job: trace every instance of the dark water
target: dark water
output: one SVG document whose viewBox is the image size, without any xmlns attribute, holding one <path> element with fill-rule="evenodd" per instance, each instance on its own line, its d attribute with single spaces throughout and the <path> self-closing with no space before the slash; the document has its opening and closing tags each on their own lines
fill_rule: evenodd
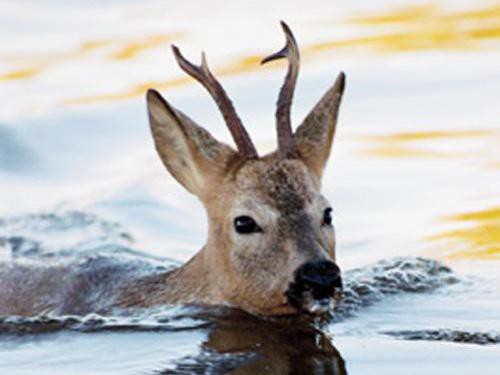
<svg viewBox="0 0 500 375">
<path fill-rule="evenodd" d="M 407 340 L 441 341 L 445 341 L 459 343 L 465 343 L 482 345 L 495 344 L 500 343 L 500 334 L 485 332 L 472 332 L 457 330 L 444 329 L 442 330 L 427 330 L 415 331 L 411 330 L 390 332 L 386 332 L 388 335 Z"/>
</svg>

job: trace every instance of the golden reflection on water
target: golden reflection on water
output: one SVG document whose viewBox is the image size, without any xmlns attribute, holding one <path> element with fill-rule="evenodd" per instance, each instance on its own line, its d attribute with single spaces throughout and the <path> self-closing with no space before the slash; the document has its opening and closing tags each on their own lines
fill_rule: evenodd
<svg viewBox="0 0 500 375">
<path fill-rule="evenodd" d="M 455 49 L 496 48 L 498 44 L 483 43 L 500 38 L 500 4 L 497 3 L 475 9 L 461 10 L 451 10 L 431 4 L 396 8 L 370 15 L 356 15 L 345 20 L 352 26 L 357 27 L 360 36 L 334 40 L 330 40 L 303 45 L 301 49 L 305 58 L 330 50 L 351 49 L 363 51 L 390 52 L 399 52 L 438 49 Z M 169 43 L 184 35 L 178 32 L 144 36 L 132 36 L 126 40 L 86 40 L 75 50 L 64 53 L 57 53 L 17 57 L 2 56 L 3 59 L 19 64 L 20 68 L 0 74 L 0 81 L 24 80 L 32 78 L 45 71 L 69 60 L 77 60 L 82 59 L 95 52 L 103 54 L 103 58 L 118 63 L 135 59 L 147 51 L 165 47 Z M 61 104 L 81 104 L 130 98 L 142 95 L 147 88 L 154 86 L 160 89 L 173 88 L 193 81 L 182 77 L 158 82 L 142 82 L 120 92 L 101 94 L 86 97 L 68 98 Z M 258 63 L 261 57 L 250 54 L 235 59 L 222 67 L 215 67 L 214 71 L 220 75 L 234 75 L 262 69 Z M 421 153 L 416 150 L 391 150 L 400 155 L 410 154 L 416 156 Z M 281 65 L 272 65 L 264 69 L 276 69 Z"/>
<path fill-rule="evenodd" d="M 430 5 L 411 6 L 388 11 L 377 15 L 353 17 L 349 20 L 355 24 L 371 28 L 372 32 L 365 36 L 316 44 L 311 48 L 319 50 L 347 47 L 368 48 L 381 52 L 390 52 L 441 49 L 471 49 L 484 47 L 482 43 L 488 40 L 500 38 L 500 4 L 492 5 L 482 9 L 457 12 L 451 12 L 442 8 Z M 373 33 L 373 28 L 389 28 L 388 32 Z"/>
<path fill-rule="evenodd" d="M 389 31 L 341 41 L 318 44 L 315 48 L 324 49 L 342 46 L 351 47 L 361 46 L 371 48 L 380 51 L 408 51 L 438 49 L 470 49 L 482 47 L 484 41 L 500 38 L 500 4 L 493 4 L 480 9 L 459 11 L 450 11 L 432 4 L 427 5 L 410 6 L 392 10 L 374 15 L 353 17 L 349 20 L 355 24 L 370 27 L 380 27 L 389 28 Z"/>
<path fill-rule="evenodd" d="M 34 66 L 28 67 L 21 69 L 10 71 L 6 73 L 0 74 L 0 81 L 5 81 L 25 79 L 32 77 L 40 73 L 43 68 L 41 66 L 35 65 Z"/>
<path fill-rule="evenodd" d="M 129 42 L 127 43 L 116 52 L 112 54 L 112 58 L 120 60 L 125 60 L 134 58 L 141 53 L 150 49 L 159 48 L 163 48 L 170 42 L 181 35 L 179 32 L 175 34 L 161 35 L 154 35 L 146 37 L 141 40 Z"/>
<path fill-rule="evenodd" d="M 128 91 L 124 91 L 116 93 L 111 93 L 75 98 L 71 98 L 64 101 L 63 104 L 87 104 L 105 101 L 113 100 L 128 99 L 142 95 L 150 88 L 154 88 L 160 90 L 171 88 L 194 82 L 192 78 L 186 75 L 185 75 L 164 81 L 149 81 L 131 87 Z M 261 58 L 261 56 L 254 55 L 251 55 L 238 59 L 226 66 L 215 70 L 214 72 L 217 77 L 230 76 L 237 74 L 254 70 L 255 66 L 259 66 Z"/>
<path fill-rule="evenodd" d="M 448 245 L 457 246 L 458 250 L 451 253 L 446 257 L 450 259 L 466 259 L 470 258 L 479 259 L 500 259 L 500 207 L 494 207 L 486 209 L 452 216 L 446 219 L 455 223 L 459 223 L 466 226 L 462 228 L 448 231 L 431 237 L 430 240 L 438 240 Z"/>
<path fill-rule="evenodd" d="M 72 60 L 77 61 L 87 57 L 92 53 L 110 50 L 106 57 L 116 60 L 129 60 L 137 57 L 142 53 L 155 48 L 163 48 L 170 42 L 176 38 L 182 37 L 182 33 L 173 33 L 169 34 L 164 34 L 150 35 L 139 38 L 132 38 L 129 40 L 96 39 L 85 41 L 75 48 L 66 52 L 47 52 L 42 55 L 36 54 L 32 55 L 14 56 L 2 56 L 3 61 L 12 62 L 21 65 L 25 65 L 25 67 L 4 73 L 0 73 L 0 81 L 7 81 L 31 78 L 43 72 L 48 69 Z"/>
<path fill-rule="evenodd" d="M 361 138 L 369 142 L 369 146 L 362 154 L 385 158 L 411 158 L 468 159 L 472 158 L 476 161 L 475 166 L 491 169 L 499 169 L 500 163 L 498 149 L 498 132 L 493 130 L 442 130 L 434 131 L 404 132 L 386 135 L 366 136 Z M 500 259 L 500 207 L 494 206 L 490 208 L 455 215 L 445 218 L 446 224 L 452 224 L 455 229 L 448 230 L 433 236 L 427 239 L 439 244 L 440 253 L 446 253 L 445 257 L 450 260 L 467 259 Z M 468 146 L 466 152 L 459 152 L 460 148 L 456 145 L 460 139 L 465 144 L 471 141 L 477 142 L 477 149 L 472 152 Z M 453 144 L 454 148 L 433 149 L 432 145 Z M 489 171 L 493 183 L 493 179 L 495 171 Z"/>
<path fill-rule="evenodd" d="M 482 8 L 448 12 L 439 7 L 434 4 L 430 4 L 408 6 L 369 16 L 357 16 L 350 19 L 354 22 L 371 25 L 374 24 L 410 23 L 420 23 L 423 21 L 435 20 L 444 21 L 456 20 L 461 21 L 477 21 L 490 20 L 494 21 L 500 19 L 500 4 L 493 3 Z"/>
</svg>

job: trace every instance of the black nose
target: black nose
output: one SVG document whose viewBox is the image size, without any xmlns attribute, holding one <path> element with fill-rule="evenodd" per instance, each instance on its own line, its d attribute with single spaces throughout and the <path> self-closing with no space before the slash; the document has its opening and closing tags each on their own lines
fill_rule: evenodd
<svg viewBox="0 0 500 375">
<path fill-rule="evenodd" d="M 302 265 L 296 272 L 296 283 L 299 288 L 303 290 L 308 290 L 312 292 L 314 298 L 319 300 L 325 298 L 332 297 L 334 290 L 342 288 L 341 272 L 338 266 L 333 262 L 325 260 L 326 261 L 309 262 Z"/>
</svg>

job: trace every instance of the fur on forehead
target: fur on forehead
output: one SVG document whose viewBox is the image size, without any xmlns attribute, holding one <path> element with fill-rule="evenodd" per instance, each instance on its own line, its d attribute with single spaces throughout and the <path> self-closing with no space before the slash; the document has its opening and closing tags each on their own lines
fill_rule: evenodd
<svg viewBox="0 0 500 375">
<path fill-rule="evenodd" d="M 247 192 L 269 206 L 274 207 L 281 211 L 286 210 L 298 210 L 303 209 L 306 205 L 312 201 L 315 193 L 319 192 L 320 184 L 318 180 L 315 176 L 300 159 L 286 159 L 278 157 L 275 153 L 261 159 L 249 161 L 239 168 L 233 175 L 231 180 L 232 189 L 240 193 Z"/>
</svg>

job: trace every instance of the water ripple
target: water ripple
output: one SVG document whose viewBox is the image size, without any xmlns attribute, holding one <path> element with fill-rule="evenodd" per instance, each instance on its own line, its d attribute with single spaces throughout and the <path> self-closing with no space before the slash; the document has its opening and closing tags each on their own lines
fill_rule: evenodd
<svg viewBox="0 0 500 375">
<path fill-rule="evenodd" d="M 458 343 L 463 343 L 483 345 L 494 344 L 500 344 L 500 334 L 492 332 L 472 332 L 460 330 L 442 329 L 433 329 L 431 330 L 415 330 L 393 331 L 383 332 L 387 335 L 406 340 L 442 341 Z"/>
</svg>

